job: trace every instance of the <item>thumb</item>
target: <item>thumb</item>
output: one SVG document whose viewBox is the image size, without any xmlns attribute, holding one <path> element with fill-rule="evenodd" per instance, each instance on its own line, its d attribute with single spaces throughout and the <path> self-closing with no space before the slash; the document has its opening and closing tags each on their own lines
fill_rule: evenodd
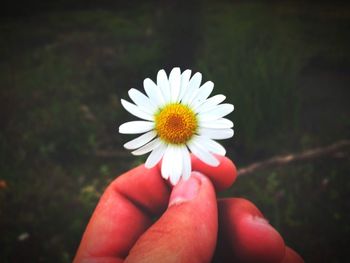
<svg viewBox="0 0 350 263">
<path fill-rule="evenodd" d="M 213 185 L 207 177 L 197 172 L 192 172 L 191 178 L 186 181 L 181 181 L 173 189 L 171 194 L 168 208 L 159 220 L 152 225 L 139 239 L 131 250 L 125 262 L 131 262 L 144 263 L 148 262 L 157 263 L 168 263 L 173 262 L 190 263 L 201 263 L 210 262 L 216 245 L 218 222 L 216 197 Z"/>
</svg>

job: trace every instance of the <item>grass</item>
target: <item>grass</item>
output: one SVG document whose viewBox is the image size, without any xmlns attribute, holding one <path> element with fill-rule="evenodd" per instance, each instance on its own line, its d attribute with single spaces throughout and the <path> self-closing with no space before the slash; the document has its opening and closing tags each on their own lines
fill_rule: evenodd
<svg viewBox="0 0 350 263">
<path fill-rule="evenodd" d="M 236 110 L 234 114 L 235 124 L 239 128 L 233 140 L 244 146 L 249 153 L 257 148 L 256 143 L 265 138 L 271 142 L 271 138 L 278 138 L 280 133 L 293 132 L 298 129 L 298 116 L 300 108 L 300 101 L 296 82 L 298 74 L 303 66 L 301 48 L 302 44 L 298 38 L 298 32 L 291 20 L 284 20 L 269 9 L 269 6 L 262 4 L 249 4 L 237 6 L 228 5 L 209 6 L 204 17 L 204 25 L 209 25 L 204 28 L 204 43 L 199 52 L 198 67 L 207 74 L 210 78 L 215 80 L 217 90 L 227 94 L 228 100 L 236 106 Z M 260 148 L 265 148 L 269 145 L 262 144 Z"/>
</svg>

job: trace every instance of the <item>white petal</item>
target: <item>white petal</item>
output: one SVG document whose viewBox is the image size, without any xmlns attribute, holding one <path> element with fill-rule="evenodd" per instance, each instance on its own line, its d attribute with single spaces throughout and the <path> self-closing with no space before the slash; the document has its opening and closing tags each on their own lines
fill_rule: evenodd
<svg viewBox="0 0 350 263">
<path fill-rule="evenodd" d="M 130 152 L 134 155 L 142 155 L 147 153 L 151 151 L 157 147 L 162 143 L 160 139 L 158 138 L 154 140 L 145 145 L 138 149 L 132 152 Z"/>
<path fill-rule="evenodd" d="M 210 121 L 212 120 L 216 120 L 227 115 L 233 111 L 234 110 L 234 106 L 231 104 L 220 104 L 215 107 L 210 109 L 207 111 L 202 111 L 202 112 L 198 114 L 198 118 L 202 120 Z"/>
<path fill-rule="evenodd" d="M 157 107 L 152 103 L 148 97 L 138 90 L 136 89 L 130 89 L 128 92 L 129 95 L 133 102 L 141 109 L 146 112 L 150 114 L 153 114 L 157 109 Z"/>
<path fill-rule="evenodd" d="M 159 71 L 157 75 L 157 85 L 161 91 L 162 92 L 165 103 L 169 102 L 171 98 L 170 87 L 168 79 L 166 74 L 164 70 L 163 69 Z"/>
<path fill-rule="evenodd" d="M 224 95 L 220 94 L 218 94 L 208 99 L 198 106 L 193 109 L 198 113 L 202 111 L 205 111 L 213 107 L 214 107 L 220 103 L 225 100 L 226 97 Z"/>
<path fill-rule="evenodd" d="M 194 74 L 194 75 L 191 79 L 188 85 L 188 89 L 186 90 L 184 95 L 182 99 L 182 103 L 187 104 L 189 104 L 193 98 L 196 93 L 197 93 L 201 83 L 202 78 L 202 74 L 198 72 Z"/>
<path fill-rule="evenodd" d="M 181 81 L 180 94 L 177 101 L 180 101 L 183 97 L 188 88 L 189 81 L 191 76 L 191 70 L 188 69 L 184 71 L 181 76 Z"/>
<path fill-rule="evenodd" d="M 181 73 L 180 68 L 176 67 L 178 68 L 173 68 L 169 76 L 169 80 L 171 91 L 171 101 L 173 102 L 177 102 L 179 95 L 180 91 L 181 79 Z"/>
<path fill-rule="evenodd" d="M 198 134 L 199 132 L 199 135 L 205 136 L 212 139 L 218 140 L 231 138 L 234 134 L 234 133 L 233 129 L 216 129 L 204 128 L 200 128 Z"/>
<path fill-rule="evenodd" d="M 198 92 L 198 93 L 193 99 L 191 103 L 191 107 L 193 107 L 193 108 L 201 104 L 208 98 L 212 91 L 214 87 L 214 83 L 210 81 L 207 81 L 206 83 L 201 86 Z"/>
<path fill-rule="evenodd" d="M 164 102 L 163 96 L 160 90 L 157 86 L 151 79 L 147 78 L 146 78 L 143 83 L 145 92 L 150 99 L 153 104 L 159 106 L 164 105 L 165 101 Z"/>
<path fill-rule="evenodd" d="M 153 129 L 154 127 L 154 122 L 142 121 L 129 121 L 131 122 L 127 122 L 119 126 L 119 133 L 128 134 L 137 134 L 147 132 Z"/>
<path fill-rule="evenodd" d="M 167 145 L 163 143 L 162 142 L 159 146 L 154 149 L 148 157 L 145 163 L 145 167 L 147 168 L 151 168 L 155 166 L 160 161 L 164 154 L 166 149 L 167 149 Z"/>
<path fill-rule="evenodd" d="M 202 146 L 206 149 L 207 149 L 212 153 L 224 156 L 226 154 L 226 150 L 225 149 L 222 145 L 211 139 L 203 136 L 199 136 L 195 135 L 193 139 L 194 141 L 195 139 L 196 143 Z"/>
<path fill-rule="evenodd" d="M 222 118 L 212 121 L 208 121 L 204 118 L 203 120 L 199 119 L 199 127 L 207 128 L 220 129 L 228 129 L 233 127 L 234 126 L 232 121 L 228 119 L 224 118 Z"/>
<path fill-rule="evenodd" d="M 182 176 L 184 180 L 188 180 L 191 174 L 191 159 L 190 154 L 187 148 L 188 147 L 183 147 L 182 149 L 183 167 L 183 172 Z"/>
<path fill-rule="evenodd" d="M 172 148 L 168 146 L 164 153 L 162 162 L 161 171 L 162 177 L 167 180 L 169 178 L 172 166 L 173 159 Z"/>
<path fill-rule="evenodd" d="M 149 142 L 154 138 L 156 137 L 156 132 L 152 130 L 124 144 L 124 147 L 127 149 L 131 150 L 136 149 L 144 145 Z"/>
<path fill-rule="evenodd" d="M 170 181 L 172 185 L 176 185 L 178 182 L 181 176 L 183 171 L 182 170 L 183 165 L 182 163 L 183 159 L 182 158 L 182 154 L 181 147 L 173 146 L 173 155 L 172 168 L 170 174 Z"/>
<path fill-rule="evenodd" d="M 217 166 L 219 165 L 219 161 L 206 149 L 195 140 L 191 140 L 188 144 L 188 146 L 193 154 L 197 157 L 203 162 L 211 166 Z"/>
<path fill-rule="evenodd" d="M 125 100 L 121 99 L 121 103 L 126 110 L 133 115 L 145 120 L 153 121 L 154 119 L 154 117 L 148 113 L 147 113 L 139 108 L 139 107 Z"/>
</svg>

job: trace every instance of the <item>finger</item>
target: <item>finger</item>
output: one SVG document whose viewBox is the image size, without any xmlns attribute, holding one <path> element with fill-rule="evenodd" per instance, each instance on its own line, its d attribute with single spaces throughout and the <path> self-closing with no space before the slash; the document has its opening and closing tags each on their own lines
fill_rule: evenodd
<svg viewBox="0 0 350 263">
<path fill-rule="evenodd" d="M 197 172 L 193 172 L 189 180 L 180 182 L 172 191 L 168 208 L 161 218 L 143 234 L 132 249 L 125 262 L 129 263 L 164 262 L 201 263 L 210 262 L 215 248 L 217 233 L 217 205 L 214 188 L 209 179 L 203 175 Z"/>
<path fill-rule="evenodd" d="M 207 165 L 197 158 L 197 157 L 193 155 L 191 156 L 192 162 L 192 171 L 199 171 L 209 177 L 217 190 L 221 190 L 226 189 L 232 185 L 236 179 L 237 175 L 236 168 L 233 162 L 225 156 L 221 156 L 217 155 L 215 156 L 220 162 L 219 166 L 215 167 Z"/>
<path fill-rule="evenodd" d="M 292 249 L 288 247 L 286 247 L 285 256 L 281 263 L 304 263 L 304 261 L 299 254 L 298 254 Z"/>
<path fill-rule="evenodd" d="M 257 262 L 262 263 L 280 263 L 284 257 L 285 251 L 285 245 L 283 240 L 279 233 L 272 227 L 257 208 L 252 203 L 247 200 L 239 198 L 232 198 L 219 200 L 218 204 L 219 218 L 219 230 L 218 247 L 215 253 L 215 262 L 232 262 L 253 263 Z"/>
<path fill-rule="evenodd" d="M 117 258 L 121 259 L 125 258 L 131 248 L 139 237 L 150 225 L 153 219 L 160 215 L 166 208 L 170 193 L 170 188 L 166 182 L 161 178 L 159 166 L 151 169 L 147 169 L 142 165 L 120 176 L 108 187 L 101 198 L 85 231 L 75 259 L 76 263 L 88 258 L 94 258 L 95 261 L 108 259 L 113 260 Z M 217 167 L 210 167 L 198 161 L 194 160 L 194 165 L 199 172 L 208 172 L 213 182 L 219 185 L 224 185 L 222 182 L 234 181 L 236 170 L 232 162 L 225 156 L 220 159 L 221 164 Z M 227 177 L 232 179 L 221 179 L 221 177 Z"/>
<path fill-rule="evenodd" d="M 99 262 L 110 263 L 120 262 L 124 259 L 137 239 L 152 223 L 152 218 L 162 213 L 166 208 L 170 193 L 170 189 L 162 178 L 158 168 L 147 169 L 142 165 L 120 176 L 112 183 L 108 187 L 101 198 L 92 216 L 84 234 L 76 256 L 74 262 Z"/>
</svg>

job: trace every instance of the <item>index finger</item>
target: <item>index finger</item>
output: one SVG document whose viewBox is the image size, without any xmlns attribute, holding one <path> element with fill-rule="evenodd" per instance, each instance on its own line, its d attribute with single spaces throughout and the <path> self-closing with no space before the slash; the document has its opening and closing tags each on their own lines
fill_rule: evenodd
<svg viewBox="0 0 350 263">
<path fill-rule="evenodd" d="M 169 198 L 170 189 L 161 177 L 158 168 L 148 169 L 141 165 L 131 170 L 120 176 L 109 185 L 102 196 L 89 222 L 84 234 L 76 256 L 74 262 L 82 262 L 92 260 L 95 262 L 104 262 L 107 258 L 111 262 L 122 262 L 137 239 L 149 226 L 152 222 L 152 218 L 165 209 Z"/>
<path fill-rule="evenodd" d="M 165 180 L 162 179 L 158 166 L 148 169 L 141 165 L 120 176 L 110 184 L 101 198 L 92 216 L 84 234 L 75 259 L 74 263 L 92 260 L 95 262 L 122 262 L 138 238 L 167 207 L 171 189 Z M 231 160 L 225 157 L 217 157 L 221 159 L 219 167 L 211 167 L 204 164 L 197 159 L 192 159 L 193 170 L 196 170 L 208 176 L 214 184 L 223 187 L 223 182 L 233 181 L 235 177 L 235 168 Z M 228 177 L 232 179 L 223 179 L 222 177 Z"/>
<path fill-rule="evenodd" d="M 228 158 L 224 156 L 215 155 L 219 161 L 219 165 L 216 167 L 211 166 L 205 163 L 198 159 L 195 155 L 191 155 L 192 171 L 198 171 L 206 175 L 211 180 L 217 191 L 226 189 L 232 185 L 236 179 L 237 175 L 237 171 L 235 166 L 233 162 Z"/>
</svg>

